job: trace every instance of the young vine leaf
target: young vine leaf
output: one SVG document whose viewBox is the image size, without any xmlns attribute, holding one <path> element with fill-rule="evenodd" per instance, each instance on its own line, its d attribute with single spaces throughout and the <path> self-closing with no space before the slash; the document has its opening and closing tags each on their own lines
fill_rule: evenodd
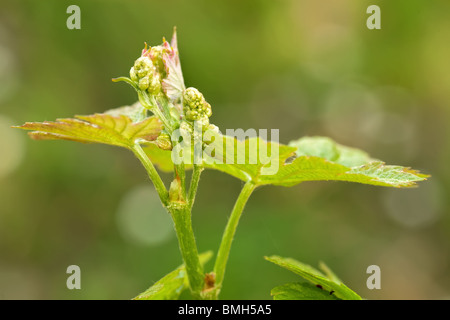
<svg viewBox="0 0 450 320">
<path fill-rule="evenodd" d="M 135 297 L 134 300 L 174 300 L 178 299 L 180 295 L 185 289 L 189 288 L 187 275 L 186 274 L 185 266 L 182 265 L 162 278 L 154 284 L 144 292 Z M 203 265 L 208 262 L 213 255 L 211 251 L 207 251 L 207 252 L 200 254 L 199 257 L 201 264 Z"/>
<path fill-rule="evenodd" d="M 343 181 L 374 185 L 400 188 L 414 186 L 417 182 L 425 180 L 429 176 L 406 167 L 387 165 L 383 162 L 372 158 L 363 151 L 338 144 L 329 138 L 321 137 L 305 137 L 285 145 L 266 141 L 260 138 L 250 138 L 242 141 L 229 136 L 222 136 L 208 145 L 206 156 L 204 156 L 204 167 L 221 171 L 244 181 L 252 180 L 256 185 L 276 185 L 288 187 L 307 181 Z M 145 149 L 147 154 L 162 170 L 169 171 L 173 168 L 170 151 L 164 151 L 151 146 Z M 270 161 L 262 161 L 260 156 L 261 148 L 268 151 Z M 272 156 L 271 151 L 277 148 L 277 156 Z M 276 166 L 271 162 L 276 161 Z M 257 155 L 251 158 L 251 154 Z"/>
<path fill-rule="evenodd" d="M 344 284 L 332 273 L 330 269 L 323 264 L 321 266 L 324 270 L 325 274 L 314 268 L 291 258 L 285 258 L 277 256 L 271 256 L 269 257 L 265 257 L 265 259 L 281 267 L 297 274 L 314 285 L 318 289 L 327 293 L 327 295 L 333 295 L 338 298 L 344 300 L 361 300 L 362 298 L 356 293 Z M 307 286 L 289 283 L 285 285 L 274 288 L 271 293 L 275 299 L 282 299 L 287 297 L 290 299 L 294 299 L 294 297 L 301 299 L 307 298 L 312 296 L 317 297 L 317 290 L 311 288 L 311 286 Z"/>
<path fill-rule="evenodd" d="M 143 111 L 139 104 L 135 104 L 134 106 L 115 109 L 102 113 L 84 116 L 75 116 L 75 118 L 63 119 L 57 119 L 56 121 L 32 122 L 28 122 L 21 126 L 15 127 L 26 130 L 31 130 L 30 137 L 36 140 L 68 140 L 86 143 L 99 143 L 117 146 L 131 149 L 138 140 L 150 142 L 155 140 L 158 136 L 162 129 L 162 125 L 159 119 L 155 116 L 147 117 L 143 116 Z"/>
<path fill-rule="evenodd" d="M 314 285 L 310 283 L 304 283 L 295 282 L 289 283 L 275 287 L 271 290 L 271 294 L 274 300 L 343 300 L 338 298 L 333 294 Z"/>
</svg>

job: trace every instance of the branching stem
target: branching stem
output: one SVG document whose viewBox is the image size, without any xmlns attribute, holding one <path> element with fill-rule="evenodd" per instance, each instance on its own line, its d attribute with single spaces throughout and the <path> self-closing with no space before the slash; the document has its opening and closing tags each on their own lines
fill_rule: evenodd
<svg viewBox="0 0 450 320">
<path fill-rule="evenodd" d="M 201 174 L 204 169 L 202 165 L 193 164 L 193 171 L 190 184 L 188 198 L 188 204 L 192 211 L 192 207 L 194 203 Z"/>
<path fill-rule="evenodd" d="M 141 162 L 145 168 L 151 181 L 152 181 L 157 191 L 163 205 L 167 208 L 168 202 L 168 192 L 161 178 L 150 160 L 140 145 L 137 142 L 131 149 L 136 156 Z"/>
<path fill-rule="evenodd" d="M 214 269 L 215 277 L 215 297 L 211 298 L 217 298 L 221 288 L 228 259 L 231 246 L 236 230 L 238 223 L 244 208 L 250 196 L 256 187 L 256 186 L 252 181 L 248 181 L 244 186 L 235 204 L 228 222 L 224 232 L 220 246 L 215 263 Z"/>
<path fill-rule="evenodd" d="M 174 224 L 179 244 L 180 250 L 182 255 L 186 270 L 190 288 L 194 298 L 201 299 L 201 294 L 204 284 L 204 275 L 202 266 L 200 261 L 195 238 L 193 233 L 190 207 L 185 203 L 170 203 L 168 210 L 172 217 Z"/>
</svg>

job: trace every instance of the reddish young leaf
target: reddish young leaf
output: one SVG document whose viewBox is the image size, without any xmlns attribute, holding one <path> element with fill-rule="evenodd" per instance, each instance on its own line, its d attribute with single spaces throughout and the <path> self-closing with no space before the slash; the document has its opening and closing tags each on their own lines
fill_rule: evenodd
<svg viewBox="0 0 450 320">
<path fill-rule="evenodd" d="M 162 130 L 162 123 L 155 117 L 150 117 L 138 122 L 133 122 L 130 117 L 123 115 L 113 115 L 105 113 L 86 116 L 74 116 L 77 118 L 59 119 L 55 121 L 33 122 L 28 122 L 21 126 L 14 127 L 26 130 L 33 130 L 29 134 L 34 140 L 67 140 L 85 143 L 100 143 L 130 148 L 136 143 L 136 140 L 141 139 L 148 141 L 154 141 Z"/>
</svg>

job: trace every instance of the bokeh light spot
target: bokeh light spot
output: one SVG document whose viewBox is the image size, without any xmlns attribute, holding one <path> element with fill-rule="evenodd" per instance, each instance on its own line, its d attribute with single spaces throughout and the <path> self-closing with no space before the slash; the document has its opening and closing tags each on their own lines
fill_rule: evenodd
<svg viewBox="0 0 450 320">
<path fill-rule="evenodd" d="M 412 228 L 425 227 L 437 221 L 441 214 L 443 201 L 442 190 L 437 182 L 435 176 L 433 178 L 420 185 L 420 188 L 408 189 L 388 189 L 383 195 L 383 204 L 386 210 L 387 215 L 393 220 L 402 226 Z"/>
<path fill-rule="evenodd" d="M 117 226 L 124 239 L 134 244 L 145 245 L 158 245 L 171 239 L 174 234 L 173 225 L 170 216 L 163 208 L 156 192 L 152 186 L 143 185 L 135 188 L 130 191 L 124 196 L 119 205 L 117 213 Z"/>
</svg>

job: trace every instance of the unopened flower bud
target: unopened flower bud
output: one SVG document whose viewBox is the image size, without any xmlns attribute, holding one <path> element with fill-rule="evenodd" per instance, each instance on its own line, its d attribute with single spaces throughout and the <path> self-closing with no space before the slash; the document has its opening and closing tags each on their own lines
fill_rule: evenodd
<svg viewBox="0 0 450 320">
<path fill-rule="evenodd" d="M 141 78 L 138 83 L 139 83 L 139 88 L 144 91 L 148 89 L 150 84 L 150 80 L 148 76 Z"/>
<path fill-rule="evenodd" d="M 147 57 L 139 57 L 135 62 L 134 66 L 134 70 L 139 78 L 145 77 L 146 76 L 150 76 L 153 72 L 154 66 L 151 60 Z"/>
<path fill-rule="evenodd" d="M 191 110 L 187 109 L 185 112 L 186 119 L 193 121 L 199 119 L 200 116 L 197 110 Z"/>
<path fill-rule="evenodd" d="M 204 112 L 205 114 L 208 118 L 211 117 L 212 113 L 212 109 L 210 104 L 206 102 L 205 103 L 204 108 Z"/>
<path fill-rule="evenodd" d="M 162 78 L 161 73 L 158 71 L 161 67 L 158 61 L 156 67 L 152 60 L 149 51 L 146 51 L 145 56 L 144 55 L 139 58 L 135 61 L 134 66 L 130 70 L 130 78 L 135 82 L 136 82 L 140 90 L 148 92 L 155 95 L 159 94 L 162 90 L 162 84 L 161 86 Z M 156 52 L 160 52 L 162 50 L 156 50 Z"/>
<path fill-rule="evenodd" d="M 164 48 L 161 46 L 156 46 L 152 47 L 149 53 L 149 55 L 153 63 L 157 70 L 163 77 L 164 78 L 166 74 L 166 70 L 163 59 L 163 54 Z"/>
<path fill-rule="evenodd" d="M 180 134 L 184 137 L 192 137 L 193 133 L 194 133 L 194 129 L 191 123 L 188 122 L 183 120 L 182 122 L 181 120 L 179 131 L 180 129 Z"/>
<path fill-rule="evenodd" d="M 172 144 L 170 135 L 166 133 L 161 133 L 157 138 L 155 141 L 156 145 L 161 149 L 166 150 L 172 150 Z"/>
<path fill-rule="evenodd" d="M 184 103 L 194 109 L 196 105 L 202 104 L 204 100 L 204 96 L 203 95 L 198 89 L 191 87 L 189 87 L 184 91 L 183 96 Z"/>
<path fill-rule="evenodd" d="M 208 130 L 210 130 L 214 132 L 215 133 L 220 133 L 220 132 L 219 128 L 215 125 L 214 124 L 210 124 L 207 129 Z"/>
<path fill-rule="evenodd" d="M 156 95 L 157 94 L 161 92 L 161 80 L 160 75 L 159 73 L 155 73 L 153 77 L 151 79 L 148 87 L 148 91 L 151 93 Z"/>
<path fill-rule="evenodd" d="M 139 79 L 135 71 L 134 66 L 130 69 L 130 77 L 133 81 L 138 82 L 139 80 Z"/>
<path fill-rule="evenodd" d="M 150 47 L 146 44 L 141 53 L 141 56 L 136 60 L 129 72 L 132 86 L 143 94 L 147 93 L 159 99 L 165 99 L 174 104 L 178 111 L 174 118 L 175 122 L 179 121 L 181 117 L 182 108 L 179 103 L 185 87 L 181 69 L 176 38 L 176 33 L 174 29 L 174 33 L 170 43 L 164 39 L 161 45 Z M 167 115 L 167 109 L 163 112 Z M 146 79 L 141 81 L 144 77 Z"/>
<path fill-rule="evenodd" d="M 185 90 L 183 94 L 183 109 L 185 116 L 188 121 L 196 121 L 201 120 L 206 122 L 205 119 L 209 118 L 212 114 L 212 110 L 210 104 L 206 102 L 202 93 L 201 93 L 195 88 L 190 87 Z"/>
<path fill-rule="evenodd" d="M 181 183 L 179 179 L 180 178 L 176 178 L 171 182 L 169 190 L 169 200 L 172 202 L 180 202 L 184 201 L 182 193 Z"/>
<path fill-rule="evenodd" d="M 210 123 L 209 122 L 209 118 L 207 117 L 201 117 L 201 118 L 195 121 L 195 126 L 202 129 L 200 130 L 203 132 L 207 130 Z"/>
</svg>

